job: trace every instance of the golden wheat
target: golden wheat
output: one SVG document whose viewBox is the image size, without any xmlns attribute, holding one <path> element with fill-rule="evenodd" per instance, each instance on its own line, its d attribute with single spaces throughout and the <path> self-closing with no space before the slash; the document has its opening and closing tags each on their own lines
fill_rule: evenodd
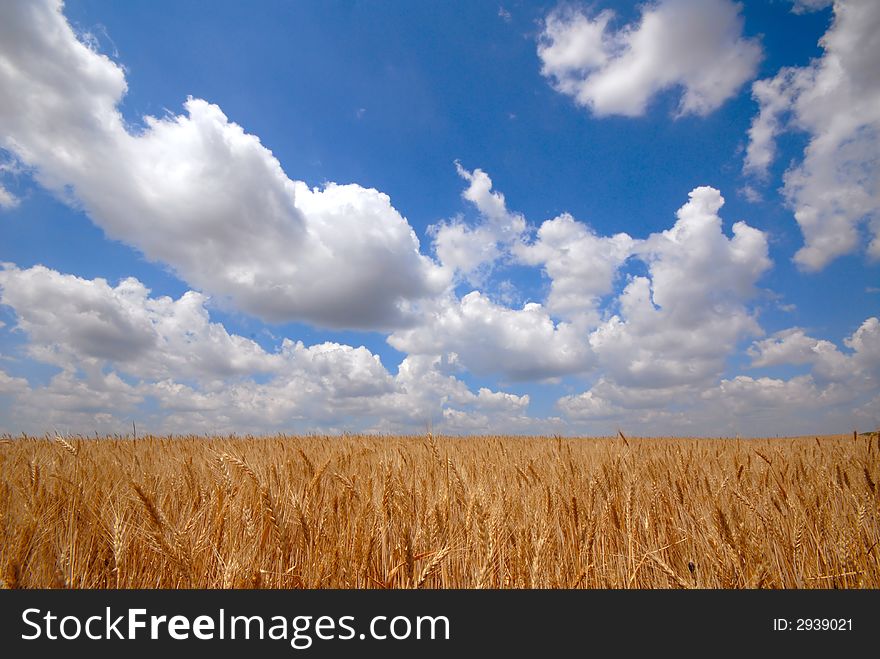
<svg viewBox="0 0 880 659">
<path fill-rule="evenodd" d="M 334 436 L 276 437 L 19 438 L 0 442 L 0 577 L 5 587 L 134 588 L 835 588 L 880 587 L 880 439 L 875 435 L 763 440 L 633 438 L 620 435 L 612 438 Z"/>
</svg>

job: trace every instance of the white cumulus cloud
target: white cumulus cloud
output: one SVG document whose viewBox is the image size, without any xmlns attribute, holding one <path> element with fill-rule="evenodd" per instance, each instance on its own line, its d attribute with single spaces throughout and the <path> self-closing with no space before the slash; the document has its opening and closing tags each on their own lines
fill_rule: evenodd
<svg viewBox="0 0 880 659">
<path fill-rule="evenodd" d="M 537 232 L 536 239 L 530 243 L 521 242 L 514 245 L 513 250 L 519 263 L 541 267 L 552 281 L 546 307 L 554 314 L 561 317 L 595 323 L 598 319 L 600 301 L 602 297 L 612 292 L 615 278 L 620 268 L 630 255 L 636 242 L 627 233 L 619 233 L 612 236 L 598 236 L 586 224 L 576 221 L 570 214 L 563 214 L 554 219 L 543 222 Z"/>
<path fill-rule="evenodd" d="M 838 0 L 834 5 L 834 22 L 820 41 L 824 53 L 806 66 L 782 68 L 773 78 L 754 82 L 753 95 L 760 107 L 750 129 L 744 169 L 747 174 L 765 177 L 774 158 L 776 138 L 783 130 L 801 131 L 809 137 L 801 160 L 785 171 L 783 193 L 803 233 L 805 245 L 795 255 L 796 264 L 807 270 L 818 271 L 838 257 L 860 249 L 868 241 L 867 252 L 873 260 L 880 257 L 880 131 L 880 4 L 873 0 Z"/>
<path fill-rule="evenodd" d="M 754 367 L 763 367 L 787 364 L 796 365 L 810 364 L 815 378 L 822 383 L 835 382 L 863 388 L 870 387 L 880 387 L 880 320 L 876 317 L 869 317 L 852 334 L 844 339 L 843 344 L 853 352 L 849 353 L 842 352 L 832 341 L 810 337 L 802 328 L 793 328 L 779 332 L 768 338 L 755 342 L 748 350 Z"/>
<path fill-rule="evenodd" d="M 755 369 L 784 365 L 807 366 L 808 372 L 787 377 L 737 375 L 700 383 L 687 383 L 649 388 L 621 385 L 604 375 L 586 392 L 561 397 L 556 404 L 571 426 L 583 428 L 588 432 L 613 432 L 616 426 L 647 434 L 667 433 L 705 435 L 738 435 L 749 436 L 772 434 L 826 433 L 875 428 L 880 421 L 877 404 L 880 387 L 880 319 L 867 318 L 850 336 L 843 338 L 844 349 L 827 340 L 810 337 L 802 328 L 791 328 L 755 342 L 748 351 Z"/>
<path fill-rule="evenodd" d="M 41 361 L 65 368 L 72 364 L 98 364 L 109 361 L 122 366 L 130 374 L 142 377 L 225 377 L 235 375 L 250 375 L 279 369 L 279 364 L 252 340 L 229 334 L 222 325 L 209 322 L 205 296 L 191 290 L 176 300 L 166 297 L 150 297 L 150 291 L 136 279 L 128 278 L 113 286 L 103 279 L 87 280 L 39 266 L 23 270 L 6 263 L 0 270 L 0 302 L 14 309 L 17 316 L 17 327 L 29 336 L 31 354 Z"/>
<path fill-rule="evenodd" d="M 469 371 L 481 375 L 493 374 L 516 380 L 541 379 L 584 371 L 591 365 L 592 355 L 584 332 L 572 323 L 555 322 L 541 304 L 529 303 L 518 309 L 511 309 L 495 303 L 477 290 L 459 299 L 450 298 L 426 314 L 419 326 L 394 332 L 388 339 L 390 345 L 406 353 L 436 355 L 453 353 L 458 363 Z"/>
<path fill-rule="evenodd" d="M 12 377 L 0 368 L 0 394 L 12 394 L 21 392 L 27 390 L 28 386 L 27 380 L 23 378 Z"/>
<path fill-rule="evenodd" d="M 596 116 L 621 115 L 633 117 L 643 115 L 653 97 L 666 89 L 682 89 L 678 114 L 707 115 L 730 98 L 755 74 L 763 52 L 757 40 L 744 38 L 740 4 L 727 0 L 662 0 L 645 4 L 639 21 L 614 29 L 615 15 L 610 9 L 591 16 L 581 9 L 565 6 L 547 15 L 537 51 L 542 63 L 542 72 L 558 91 L 574 98 L 577 104 L 587 108 Z"/>
<path fill-rule="evenodd" d="M 636 248 L 637 254 L 648 264 L 649 276 L 633 277 L 619 298 L 620 311 L 597 328 L 590 336 L 590 343 L 606 373 L 616 381 L 629 386 L 659 387 L 704 381 L 719 374 L 741 338 L 762 333 L 746 302 L 754 295 L 756 282 L 770 266 L 766 234 L 742 222 L 735 222 L 730 238 L 723 231 L 719 211 L 724 202 L 719 192 L 713 188 L 701 187 L 690 192 L 690 201 L 679 210 L 676 224 L 669 230 L 651 235 Z"/>
<path fill-rule="evenodd" d="M 474 392 L 454 375 L 455 367 L 437 356 L 408 355 L 393 374 L 370 349 L 329 342 L 310 345 L 284 338 L 276 350 L 267 350 L 251 340 L 228 332 L 221 323 L 211 322 L 204 295 L 189 290 L 177 299 L 153 296 L 142 283 L 131 277 L 113 285 L 102 279 L 84 279 L 39 266 L 23 269 L 6 263 L 0 271 L 0 302 L 14 312 L 14 331 L 24 333 L 26 353 L 33 359 L 61 369 L 46 385 L 36 386 L 0 371 L 0 394 L 14 400 L 0 430 L 48 429 L 126 432 L 134 419 L 140 428 L 178 432 L 182 429 L 207 432 L 336 429 L 420 430 L 428 424 L 457 431 L 479 424 L 484 430 L 524 423 L 529 397 L 484 389 Z M 142 405 L 151 402 L 160 411 L 151 412 Z"/>
<path fill-rule="evenodd" d="M 458 298 L 451 294 L 424 309 L 417 325 L 394 332 L 387 341 L 394 347 L 410 354 L 453 355 L 465 369 L 481 375 L 497 374 L 510 379 L 543 379 L 590 371 L 598 365 L 611 380 L 641 389 L 709 381 L 720 374 L 741 339 L 762 333 L 749 305 L 757 282 L 770 266 L 766 235 L 741 221 L 733 224 L 731 237 L 726 236 L 718 212 L 724 203 L 719 191 L 705 186 L 692 191 L 671 229 L 637 240 L 624 233 L 603 237 L 566 214 L 542 223 L 532 241 L 524 235 L 510 244 L 509 257 L 516 263 L 541 266 L 552 282 L 545 303 L 528 302 L 521 308 L 510 308 L 493 301 L 479 290 Z M 602 305 L 603 298 L 611 296 L 622 265 L 630 257 L 645 262 L 649 275 L 632 278 L 619 296 Z"/>
<path fill-rule="evenodd" d="M 457 172 L 468 184 L 461 197 L 474 205 L 480 214 L 480 222 L 473 227 L 458 219 L 439 223 L 430 227 L 429 232 L 433 237 L 434 250 L 441 263 L 453 276 L 457 274 L 475 283 L 479 283 L 498 260 L 508 255 L 511 245 L 520 238 L 526 228 L 525 218 L 521 214 L 508 211 L 504 194 L 493 190 L 493 184 L 489 175 L 480 169 L 469 171 L 456 162 Z"/>
<path fill-rule="evenodd" d="M 117 108 L 128 87 L 122 67 L 76 38 L 57 0 L 3 3 L 0 9 L 0 75 L 0 145 L 33 170 L 41 184 L 82 208 L 108 235 L 139 249 L 150 259 L 170 265 L 184 281 L 244 311 L 270 321 L 302 320 L 321 326 L 375 328 L 400 326 L 413 302 L 442 290 L 446 283 L 442 270 L 419 252 L 419 242 L 412 228 L 383 193 L 352 184 L 312 188 L 287 176 L 278 161 L 259 139 L 228 119 L 218 106 L 194 97 L 185 101 L 185 114 L 145 118 L 143 129 L 127 127 Z"/>
</svg>

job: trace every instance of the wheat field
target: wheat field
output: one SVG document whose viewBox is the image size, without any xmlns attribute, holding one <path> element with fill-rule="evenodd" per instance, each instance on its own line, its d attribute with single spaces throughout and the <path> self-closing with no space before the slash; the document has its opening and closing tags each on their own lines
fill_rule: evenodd
<svg viewBox="0 0 880 659">
<path fill-rule="evenodd" d="M 875 435 L 756 440 L 706 439 L 565 438 L 389 436 L 66 438 L 10 438 L 0 441 L 0 579 L 10 588 L 880 588 L 880 439 Z"/>
</svg>

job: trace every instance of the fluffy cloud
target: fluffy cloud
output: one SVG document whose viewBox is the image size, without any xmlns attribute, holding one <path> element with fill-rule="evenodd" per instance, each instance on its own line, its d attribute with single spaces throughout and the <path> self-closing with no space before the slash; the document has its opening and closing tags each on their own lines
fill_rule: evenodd
<svg viewBox="0 0 880 659">
<path fill-rule="evenodd" d="M 469 226 L 460 219 L 439 223 L 429 228 L 429 232 L 433 237 L 434 250 L 442 265 L 453 274 L 457 273 L 478 284 L 497 260 L 507 254 L 511 245 L 520 238 L 527 226 L 523 215 L 508 211 L 503 193 L 493 191 L 492 179 L 483 171 L 479 169 L 470 172 L 456 162 L 457 173 L 469 184 L 461 196 L 477 208 L 481 221 L 475 226 Z"/>
<path fill-rule="evenodd" d="M 633 432 L 656 434 L 660 432 L 705 435 L 762 435 L 770 428 L 787 434 L 837 432 L 855 427 L 873 429 L 880 420 L 877 414 L 877 392 L 880 387 L 880 320 L 873 317 L 864 321 L 842 344 L 850 351 L 844 351 L 830 341 L 809 337 L 802 329 L 792 328 L 755 342 L 749 350 L 754 368 L 762 368 L 789 364 L 809 367 L 809 372 L 787 378 L 740 375 L 700 384 L 682 384 L 648 389 L 621 385 L 603 377 L 586 392 L 559 398 L 557 406 L 571 425 L 589 432 L 613 432 L 615 426 L 621 426 Z"/>
<path fill-rule="evenodd" d="M 418 327 L 397 331 L 387 341 L 398 350 L 414 354 L 438 355 L 452 353 L 456 362 L 471 372 L 482 375 L 499 374 L 514 380 L 543 379 L 586 370 L 591 364 L 592 356 L 583 331 L 571 323 L 555 323 L 541 303 L 529 303 L 518 309 L 512 309 L 496 304 L 477 290 L 459 299 L 450 299 L 428 312 Z"/>
<path fill-rule="evenodd" d="M 584 393 L 562 397 L 556 404 L 567 421 L 567 429 L 593 434 L 613 434 L 616 428 L 640 435 L 741 436 L 765 436 L 769 433 L 788 434 L 833 433 L 858 427 L 873 428 L 877 423 L 876 409 L 862 392 L 854 392 L 841 383 L 821 384 L 809 374 L 788 379 L 739 375 L 706 387 L 686 386 L 647 390 L 623 387 L 603 381 Z"/>
<path fill-rule="evenodd" d="M 114 286 L 102 279 L 86 280 L 38 266 L 23 270 L 7 263 L 0 271 L 0 302 L 15 311 L 15 330 L 27 336 L 26 352 L 34 359 L 61 369 L 45 386 L 31 387 L 27 381 L 0 372 L 0 393 L 15 400 L 4 424 L 16 424 L 7 430 L 64 428 L 125 432 L 134 418 L 142 428 L 180 432 L 181 428 L 208 432 L 331 429 L 417 430 L 433 422 L 439 429 L 460 430 L 478 425 L 487 431 L 525 418 L 529 398 L 484 388 L 475 393 L 453 375 L 454 366 L 437 357 L 416 355 L 406 357 L 393 375 L 369 349 L 327 342 L 310 346 L 284 339 L 276 351 L 267 351 L 255 342 L 229 332 L 219 323 L 211 322 L 204 295 L 190 291 L 178 298 L 156 297 L 137 279 L 127 278 Z M 149 403 L 160 410 L 155 414 L 142 406 Z"/>
<path fill-rule="evenodd" d="M 15 208 L 21 202 L 18 198 L 10 192 L 0 183 L 0 209 L 8 209 Z"/>
<path fill-rule="evenodd" d="M 133 410 L 134 406 L 143 401 L 143 397 L 137 389 L 126 382 L 116 373 L 91 373 L 81 378 L 71 371 L 66 370 L 53 377 L 47 386 L 36 388 L 32 393 L 32 399 L 40 402 L 45 412 L 63 421 L 70 417 L 64 413 L 82 414 L 107 412 L 111 410 L 113 414 L 124 413 Z"/>
<path fill-rule="evenodd" d="M 609 237 L 597 236 L 587 225 L 576 221 L 570 214 L 564 214 L 554 219 L 546 221 L 539 227 L 535 242 L 514 244 L 513 251 L 519 262 L 535 266 L 540 265 L 552 281 L 547 301 L 547 310 L 560 317 L 574 319 L 587 323 L 595 323 L 598 319 L 598 306 L 602 297 L 612 292 L 614 281 L 619 269 L 630 255 L 636 242 L 624 232 Z"/>
<path fill-rule="evenodd" d="M 691 400 L 698 389 L 688 384 L 653 388 L 631 387 L 619 384 L 603 377 L 598 380 L 589 390 L 580 394 L 561 397 L 557 404 L 569 418 L 576 419 L 616 418 L 623 419 L 648 411 L 655 413 L 672 406 L 685 404 Z"/>
<path fill-rule="evenodd" d="M 729 99 L 755 74 L 762 52 L 757 40 L 742 37 L 743 22 L 739 4 L 725 0 L 661 0 L 643 7 L 640 22 L 613 29 L 614 13 L 606 9 L 592 18 L 579 9 L 565 8 L 554 11 L 547 18 L 539 41 L 538 54 L 542 62 L 542 74 L 550 79 L 557 90 L 574 98 L 576 103 L 589 109 L 597 116 L 617 115 L 641 116 L 655 95 L 667 89 L 682 88 L 679 114 L 707 115 Z"/>
<path fill-rule="evenodd" d="M 475 394 L 451 373 L 456 367 L 445 358 L 427 355 L 412 355 L 404 359 L 399 368 L 396 381 L 400 388 L 380 401 L 381 416 L 374 429 L 384 430 L 402 426 L 424 430 L 427 425 L 442 420 L 451 429 L 462 432 L 493 432 L 496 427 L 510 430 L 527 423 L 526 412 L 529 402 L 529 395 L 519 396 L 482 388 Z"/>
<path fill-rule="evenodd" d="M 854 357 L 858 362 L 860 370 L 864 370 L 876 377 L 880 376 L 880 320 L 876 317 L 871 317 L 864 322 L 853 334 L 844 341 L 845 345 L 854 351 Z"/>
<path fill-rule="evenodd" d="M 564 396 L 557 401 L 557 406 L 567 418 L 577 421 L 594 420 L 602 420 L 622 417 L 625 411 L 621 408 L 612 404 L 591 389 L 580 394 Z"/>
<path fill-rule="evenodd" d="M 223 326 L 209 321 L 205 296 L 190 290 L 176 301 L 168 297 L 152 298 L 148 289 L 136 279 L 127 278 L 114 287 L 103 279 L 87 280 L 39 266 L 23 270 L 7 264 L 0 271 L 0 302 L 14 309 L 18 317 L 18 327 L 29 335 L 31 354 L 41 361 L 64 368 L 73 363 L 97 365 L 106 361 L 123 366 L 126 372 L 138 377 L 162 377 L 203 378 L 247 375 L 278 370 L 278 360 L 249 339 L 228 334 Z"/>
<path fill-rule="evenodd" d="M 807 364 L 819 364 L 819 370 L 831 374 L 844 374 L 848 362 L 831 341 L 812 339 L 801 328 L 793 328 L 779 332 L 768 338 L 757 342 L 749 348 L 748 353 L 752 358 L 752 365 L 756 367 L 765 367 L 786 364 L 798 365 Z"/>
<path fill-rule="evenodd" d="M 709 381 L 720 374 L 740 339 L 762 333 L 746 302 L 755 294 L 755 283 L 770 266 L 766 235 L 742 222 L 734 223 L 731 238 L 724 233 L 718 212 L 724 203 L 719 191 L 703 186 L 690 192 L 690 201 L 680 209 L 672 229 L 635 240 L 625 233 L 603 238 L 567 214 L 543 223 L 531 241 L 524 236 L 510 243 L 509 256 L 516 264 L 541 265 L 552 281 L 546 304 L 529 303 L 518 309 L 504 307 L 476 290 L 459 299 L 452 296 L 423 309 L 421 321 L 414 327 L 394 332 L 387 341 L 394 347 L 409 354 L 452 355 L 467 370 L 481 375 L 498 374 L 511 379 L 542 379 L 589 371 L 598 363 L 611 381 L 638 388 L 654 388 Z M 648 267 L 649 277 L 633 277 L 616 300 L 602 308 L 601 298 L 612 293 L 620 268 L 629 257 L 641 259 Z M 619 312 L 608 317 L 608 309 L 616 307 Z"/>
<path fill-rule="evenodd" d="M 249 380 L 195 387 L 172 381 L 160 381 L 144 385 L 145 393 L 157 400 L 163 411 L 158 427 L 171 431 L 181 428 L 198 429 L 210 432 L 285 430 L 359 430 L 383 432 L 418 432 L 430 427 L 449 432 L 491 431 L 523 424 L 530 398 L 481 388 L 476 394 L 461 381 L 447 372 L 443 361 L 437 358 L 414 356 L 403 359 L 396 375 L 390 375 L 366 349 L 330 344 L 307 347 L 297 344 L 300 360 L 265 384 Z"/>
<path fill-rule="evenodd" d="M 763 367 L 787 364 L 796 365 L 809 364 L 816 379 L 821 383 L 845 383 L 849 386 L 865 388 L 880 386 L 880 320 L 874 316 L 864 321 L 854 333 L 844 339 L 844 345 L 853 352 L 845 354 L 833 342 L 809 337 L 802 328 L 793 328 L 779 332 L 768 338 L 754 343 L 748 351 L 754 367 Z"/>
<path fill-rule="evenodd" d="M 828 422 L 824 417 L 844 427 L 861 424 L 863 428 L 875 427 L 880 420 L 871 402 L 880 388 L 880 319 L 870 316 L 849 336 L 844 338 L 843 345 L 849 350 L 842 350 L 830 341 L 811 337 L 801 328 L 788 329 L 755 343 L 748 351 L 756 368 L 784 365 L 808 365 L 809 373 L 788 379 L 740 376 L 724 380 L 715 388 L 703 392 L 702 399 L 715 405 L 720 416 L 747 413 L 754 416 L 756 422 L 772 420 L 778 422 L 781 417 L 787 417 L 792 426 L 814 432 L 807 425 L 811 422 L 820 427 Z"/>
<path fill-rule="evenodd" d="M 28 386 L 27 380 L 11 376 L 2 370 L 0 370 L 0 394 L 15 394 L 27 390 Z"/>
<path fill-rule="evenodd" d="M 842 385 L 834 383 L 820 387 L 810 375 L 797 376 L 787 380 L 767 377 L 754 378 L 742 375 L 720 381 L 718 386 L 703 392 L 700 399 L 705 406 L 701 416 L 712 418 L 719 428 L 734 429 L 741 434 L 754 434 L 759 428 L 772 424 L 787 434 L 831 432 L 850 429 L 855 417 L 848 407 L 852 404 L 854 398 Z"/>
<path fill-rule="evenodd" d="M 701 392 L 699 402 L 703 406 L 699 414 L 705 419 L 748 435 L 762 432 L 761 428 L 773 427 L 786 434 L 799 434 L 876 429 L 880 423 L 877 392 L 880 387 L 880 335 L 877 318 L 870 318 L 852 335 L 844 340 L 844 345 L 854 351 L 849 353 L 840 350 L 830 342 L 807 337 L 799 330 L 783 332 L 768 340 L 756 343 L 756 350 L 752 351 L 755 365 L 788 364 L 809 364 L 810 372 L 788 378 L 738 376 L 722 380 L 717 386 Z"/>
<path fill-rule="evenodd" d="M 141 386 L 144 392 L 156 400 L 164 412 L 162 421 L 163 427 L 201 428 L 208 430 L 257 429 L 339 427 L 358 427 L 368 418 L 379 411 L 374 408 L 383 397 L 394 392 L 396 388 L 393 376 L 388 373 L 378 358 L 363 347 L 355 348 L 334 343 L 326 343 L 306 347 L 302 343 L 286 341 L 278 355 L 280 361 L 278 372 L 264 383 L 250 378 L 201 382 L 194 386 L 171 379 L 144 382 Z"/>
<path fill-rule="evenodd" d="M 0 5 L 0 145 L 45 187 L 86 212 L 105 232 L 171 268 L 194 288 L 177 298 L 155 296 L 139 280 L 84 279 L 42 267 L 0 266 L 0 302 L 11 310 L 9 331 L 25 338 L 4 360 L 27 358 L 55 367 L 54 375 L 16 363 L 17 378 L 0 370 L 1 430 L 127 431 L 134 419 L 140 429 L 163 431 L 423 430 L 427 425 L 454 432 L 606 432 L 612 423 L 643 432 L 764 432 L 782 425 L 832 431 L 856 419 L 870 421 L 880 378 L 880 321 L 870 317 L 838 346 L 795 327 L 764 339 L 752 303 L 756 286 L 770 266 L 766 235 L 740 221 L 726 230 L 719 214 L 724 199 L 714 188 L 695 188 L 670 229 L 644 237 L 601 235 L 566 213 L 531 227 L 481 169 L 457 168 L 466 185 L 462 196 L 478 213 L 475 223 L 457 217 L 431 228 L 435 261 L 421 254 L 414 231 L 385 194 L 355 185 L 312 187 L 288 177 L 270 151 L 208 101 L 188 99 L 183 112 L 127 125 L 118 112 L 127 87 L 123 69 L 75 36 L 55 0 Z M 591 17 L 577 10 L 558 10 L 548 17 L 539 47 L 546 76 L 596 114 L 641 115 L 656 93 L 681 88 L 680 114 L 706 114 L 730 97 L 753 72 L 761 53 L 757 43 L 743 38 L 739 6 L 725 0 L 666 0 L 644 6 L 640 22 L 616 30 L 610 11 Z M 771 165 L 777 133 L 796 126 L 812 135 L 804 160 L 786 175 L 786 192 L 803 226 L 843 226 L 835 241 L 877 218 L 876 134 L 875 12 L 868 4 L 838 3 L 822 59 L 754 85 L 762 110 L 752 127 L 746 168 L 759 176 Z M 394 372 L 365 346 L 283 340 L 269 349 L 211 320 L 209 299 L 271 321 L 300 320 L 323 326 L 389 329 L 388 344 L 407 354 Z M 565 419 L 529 416 L 530 396 L 468 386 L 461 373 L 515 380 L 562 378 L 562 387 L 583 383 L 556 404 Z M 507 265 L 540 268 L 550 283 L 545 299 L 521 304 L 498 281 Z M 754 369 L 794 364 L 800 373 L 788 379 L 730 374 L 727 362 L 744 340 L 757 338 L 749 351 Z M 623 279 L 627 262 L 643 263 L 647 273 Z M 466 281 L 483 289 L 459 297 L 452 286 Z M 807 227 L 807 248 L 831 244 Z M 0 207 L 18 202 L 0 186 Z"/>
<path fill-rule="evenodd" d="M 485 275 L 498 262 L 541 267 L 551 281 L 551 288 L 546 303 L 546 309 L 556 317 L 593 323 L 597 318 L 597 307 L 601 297 L 611 292 L 617 271 L 630 255 L 635 241 L 624 232 L 608 237 L 597 236 L 586 224 L 579 222 L 567 213 L 542 223 L 532 241 L 528 238 L 530 231 L 524 215 L 508 210 L 503 193 L 493 189 L 492 179 L 481 168 L 470 172 L 456 163 L 458 173 L 469 183 L 462 196 L 476 207 L 480 215 L 480 222 L 471 227 L 459 219 L 434 225 L 430 230 L 434 238 L 435 251 L 443 266 L 460 274 L 475 284 L 484 283 Z"/>
<path fill-rule="evenodd" d="M 752 84 L 752 95 L 760 107 L 760 112 L 753 120 L 748 132 L 749 140 L 744 161 L 744 172 L 766 179 L 768 170 L 776 155 L 776 138 L 781 129 L 781 117 L 791 106 L 790 91 L 801 79 L 796 76 L 797 69 L 786 68 L 772 79 L 759 80 Z"/>
<path fill-rule="evenodd" d="M 598 327 L 590 336 L 590 343 L 606 373 L 619 383 L 640 387 L 660 387 L 704 381 L 722 372 L 726 358 L 732 353 L 740 339 L 762 331 L 745 303 L 753 295 L 756 282 L 770 266 L 766 235 L 740 221 L 734 224 L 732 237 L 725 236 L 718 212 L 724 203 L 719 191 L 702 186 L 691 192 L 689 202 L 678 211 L 676 223 L 670 230 L 651 235 L 634 250 L 648 265 L 649 277 L 633 277 L 619 298 L 620 312 Z"/>
<path fill-rule="evenodd" d="M 83 208 L 107 234 L 141 250 L 148 258 L 170 265 L 183 280 L 244 311 L 271 321 L 298 319 L 324 326 L 378 328 L 403 324 L 411 303 L 441 291 L 447 282 L 441 270 L 419 252 L 419 242 L 412 229 L 383 193 L 355 185 L 327 184 L 322 190 L 288 178 L 271 152 L 256 138 L 228 119 L 219 107 L 200 99 L 187 99 L 184 114 L 146 119 L 144 128 L 132 131 L 124 123 L 117 108 L 127 89 L 123 68 L 79 41 L 61 12 L 60 1 L 44 0 L 24 3 L 4 3 L 0 11 L 0 96 L 0 145 L 32 169 L 42 185 Z"/>
<path fill-rule="evenodd" d="M 746 173 L 764 177 L 774 158 L 776 137 L 783 130 L 804 131 L 809 138 L 802 160 L 785 173 L 783 192 L 803 233 L 805 243 L 795 256 L 795 261 L 806 270 L 820 270 L 837 257 L 854 251 L 863 243 L 859 232 L 864 225 L 873 238 L 866 249 L 872 258 L 880 258 L 880 161 L 880 75 L 877 63 L 880 59 L 880 5 L 872 0 L 840 0 L 834 3 L 834 22 L 820 42 L 825 53 L 805 67 L 784 67 L 774 78 L 754 82 L 752 94 L 761 107 L 751 126 L 744 168 Z"/>
</svg>

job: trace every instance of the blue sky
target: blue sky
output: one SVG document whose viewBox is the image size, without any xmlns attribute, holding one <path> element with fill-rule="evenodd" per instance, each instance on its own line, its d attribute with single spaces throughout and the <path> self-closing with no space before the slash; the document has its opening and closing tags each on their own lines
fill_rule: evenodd
<svg viewBox="0 0 880 659">
<path fill-rule="evenodd" d="M 0 51 L 13 65 L 0 79 L 7 106 L 0 117 L 0 346 L 0 431 L 124 432 L 133 422 L 158 432 L 353 430 L 467 432 L 701 434 L 786 434 L 866 429 L 880 423 L 880 304 L 877 231 L 880 213 L 878 78 L 871 74 L 872 31 L 880 16 L 871 2 L 660 2 L 531 3 L 263 2 L 262 4 L 48 1 L 5 5 Z"/>
</svg>

